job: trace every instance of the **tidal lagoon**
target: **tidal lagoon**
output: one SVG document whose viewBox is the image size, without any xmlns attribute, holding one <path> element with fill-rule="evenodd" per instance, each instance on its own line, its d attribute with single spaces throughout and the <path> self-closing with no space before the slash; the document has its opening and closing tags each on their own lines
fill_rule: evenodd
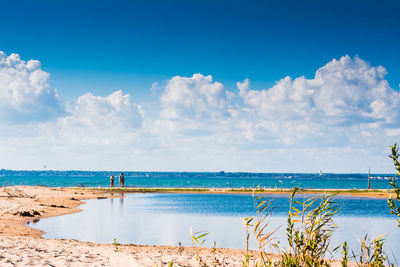
<svg viewBox="0 0 400 267">
<path fill-rule="evenodd" d="M 214 246 L 214 240 L 217 247 L 245 249 L 246 245 L 246 239 L 242 219 L 249 216 L 255 216 L 254 200 L 251 194 L 208 194 L 164 193 L 156 194 L 150 193 L 142 194 L 127 194 L 123 197 L 105 199 L 87 200 L 85 204 L 81 206 L 82 212 L 63 216 L 43 219 L 29 224 L 33 227 L 45 231 L 44 238 L 63 238 L 104 243 L 111 243 L 114 239 L 123 244 L 191 246 L 190 230 L 209 232 L 205 245 L 209 247 Z M 385 236 L 385 250 L 390 258 L 394 255 L 400 255 L 400 230 L 397 226 L 395 219 L 390 213 L 385 199 L 343 196 L 335 196 L 335 203 L 341 208 L 334 218 L 337 228 L 333 236 L 331 245 L 332 249 L 345 241 L 356 254 L 359 250 L 359 242 L 367 233 L 370 238 L 375 238 L 381 235 Z M 287 217 L 289 209 L 289 198 L 287 194 L 279 195 L 267 194 L 262 196 L 266 199 L 274 199 L 272 204 L 273 210 L 268 220 L 270 231 L 278 229 L 274 236 L 274 243 L 279 242 L 281 247 L 287 247 L 285 230 Z M 297 200 L 303 200 L 313 195 L 297 195 Z M 256 244 L 251 240 L 250 247 L 256 250 Z M 337 253 L 334 257 L 339 258 Z M 271 247 L 270 251 L 275 252 Z"/>
</svg>

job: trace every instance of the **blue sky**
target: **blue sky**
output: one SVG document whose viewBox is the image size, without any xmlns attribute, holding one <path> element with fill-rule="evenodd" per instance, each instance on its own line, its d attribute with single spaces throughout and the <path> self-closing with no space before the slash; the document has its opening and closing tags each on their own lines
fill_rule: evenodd
<svg viewBox="0 0 400 267">
<path fill-rule="evenodd" d="M 323 167 L 336 172 L 363 171 L 362 166 L 378 161 L 379 171 L 390 171 L 392 165 L 386 160 L 368 156 L 358 163 L 357 155 L 363 147 L 347 137 L 340 137 L 338 125 L 326 128 L 326 121 L 340 121 L 358 133 L 365 132 L 367 127 L 389 129 L 389 137 L 373 144 L 370 153 L 385 158 L 387 145 L 396 140 L 397 117 L 380 126 L 383 114 L 370 110 L 375 100 L 368 95 L 377 93 L 381 79 L 388 83 L 386 99 L 381 101 L 388 112 L 398 112 L 397 96 L 400 80 L 400 54 L 398 49 L 400 36 L 400 3 L 396 1 L 87 1 L 27 1 L 1 1 L 0 33 L 0 50 L 8 56 L 16 52 L 24 62 L 33 59 L 41 61 L 41 70 L 49 74 L 48 78 L 44 77 L 46 90 L 57 90 L 57 94 L 46 93 L 46 101 L 32 104 L 35 110 L 21 112 L 21 107 L 5 107 L 4 110 L 18 109 L 18 117 L 21 121 L 4 123 L 3 127 L 16 135 L 4 135 L 2 141 L 8 144 L 18 136 L 32 147 L 32 155 L 44 144 L 20 133 L 21 122 L 27 120 L 39 139 L 50 136 L 57 140 L 48 148 L 63 159 L 53 163 L 54 168 L 98 169 L 90 162 L 94 156 L 111 151 L 119 156 L 119 146 L 137 148 L 137 142 L 154 148 L 150 151 L 137 151 L 135 155 L 126 155 L 126 159 L 99 166 L 109 169 L 213 170 L 286 171 L 284 161 L 291 160 L 282 155 L 294 148 L 300 155 L 311 153 L 306 163 L 293 164 L 292 171 L 317 171 Z M 252 98 L 257 92 L 266 92 L 287 75 L 294 79 L 303 76 L 312 81 L 316 71 L 334 59 L 339 60 L 347 54 L 352 62 L 344 60 L 340 65 L 344 74 L 347 67 L 360 74 L 349 83 L 326 81 L 341 85 L 361 84 L 368 70 L 382 65 L 388 73 L 374 77 L 374 86 L 369 83 L 351 93 L 351 103 L 360 113 L 348 107 L 346 115 L 337 112 L 337 107 L 322 112 L 325 117 L 311 117 L 305 115 L 298 119 L 314 129 L 322 127 L 318 133 L 323 140 L 315 142 L 312 130 L 305 130 L 301 140 L 286 140 L 283 136 L 287 130 L 286 126 L 269 125 L 275 132 L 269 129 L 260 130 L 264 122 L 273 120 L 271 116 L 285 122 L 288 114 L 266 111 L 265 106 L 273 96 Z M 67 133 L 54 130 L 61 128 L 68 132 L 80 132 L 77 128 L 65 129 L 65 121 L 88 121 L 100 131 L 106 124 L 91 121 L 80 113 L 79 98 L 89 93 L 93 95 L 80 101 L 111 103 L 108 97 L 121 89 L 123 94 L 113 95 L 120 100 L 129 95 L 127 109 L 137 115 L 127 119 L 135 125 L 131 138 L 124 144 L 112 145 L 112 141 L 99 137 L 87 149 L 87 153 L 61 146 Z M 216 113 L 205 115 L 203 109 L 183 110 L 181 106 L 205 105 L 197 102 L 186 103 L 188 98 L 172 97 L 185 91 L 182 86 L 185 82 L 193 83 L 188 90 L 201 90 L 195 86 L 204 83 L 217 87 L 219 94 L 197 95 L 192 91 L 194 100 L 205 96 L 208 111 L 215 108 Z M 317 147 L 330 147 L 333 158 L 346 153 L 342 165 L 321 163 L 314 154 Z M 216 125 L 232 120 L 237 111 L 240 118 L 225 130 L 232 134 L 234 145 L 217 141 L 226 138 L 212 128 L 209 119 Z M 29 163 L 29 156 L 20 165 L 7 160 L 9 168 L 40 168 L 41 162 Z M 247 125 L 242 134 L 250 132 L 249 141 L 241 140 L 234 125 Z M 328 93 L 329 97 L 346 102 L 346 93 Z M 236 83 L 249 79 L 251 87 L 240 91 Z M 208 160 L 192 153 L 210 153 L 216 157 Z M 78 163 L 73 163 L 74 153 L 85 154 Z M 240 112 L 255 106 L 259 107 L 251 115 Z M 278 155 L 275 159 L 258 160 L 272 153 Z M 139 156 L 142 167 L 129 164 Z M 369 96 L 361 105 L 358 93 Z M 43 105 L 49 107 L 52 113 L 44 116 Z M 176 123 L 193 125 L 192 129 L 184 129 Z M 182 141 L 191 145 L 175 151 Z M 370 112 L 370 124 L 366 125 L 365 112 Z M 167 139 L 159 133 L 165 133 L 168 129 L 172 131 Z M 299 87 L 290 85 L 289 95 Z M 181 155 L 184 159 L 193 158 L 193 162 L 182 162 Z M 12 87 L 9 83 L 2 86 L 5 91 Z M 232 152 L 238 154 L 237 159 L 229 158 Z M 177 144 L 174 148 L 168 147 L 165 143 Z M 108 161 L 104 154 L 99 163 Z M 293 142 L 302 145 L 291 149 Z M 172 80 L 178 76 L 183 79 L 179 82 Z M 23 152 L 10 148 L 16 155 Z M 73 113 L 82 117 L 71 119 Z M 265 134 L 252 132 L 256 128 Z M 228 148 L 234 150 L 228 153 L 223 151 Z M 221 90 L 215 82 L 224 85 Z M 376 132 L 377 137 L 387 134 Z M 248 162 L 238 163 L 249 157 Z M 171 159 L 171 164 L 162 164 Z M 226 104 L 225 111 L 219 109 Z M 42 162 L 51 161 L 43 157 Z M 203 76 L 194 77 L 198 73 Z"/>
<path fill-rule="evenodd" d="M 317 68 L 334 58 L 348 54 L 352 56 L 358 55 L 367 61 L 384 66 L 388 71 L 387 79 L 396 90 L 400 82 L 400 54 L 398 50 L 400 35 L 398 10 L 400 5 L 397 1 L 187 1 L 29 1 L 2 1 L 2 15 L 0 19 L 2 30 L 0 39 L 1 49 L 7 53 L 18 53 L 24 58 L 40 59 L 44 69 L 52 74 L 52 86 L 63 89 L 59 96 L 67 99 L 95 85 L 100 90 L 111 93 L 116 87 L 133 88 L 129 91 L 143 98 L 153 81 L 162 81 L 174 75 L 188 76 L 194 73 L 212 74 L 216 79 L 232 84 L 245 78 L 251 79 L 255 85 L 264 88 L 286 76 L 297 77 L 303 75 L 311 77 Z"/>
</svg>

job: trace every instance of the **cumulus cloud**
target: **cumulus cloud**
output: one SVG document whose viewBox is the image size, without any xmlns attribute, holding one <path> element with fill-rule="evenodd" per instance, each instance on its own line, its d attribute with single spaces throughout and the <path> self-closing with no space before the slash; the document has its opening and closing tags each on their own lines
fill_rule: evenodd
<svg viewBox="0 0 400 267">
<path fill-rule="evenodd" d="M 360 171 L 372 159 L 379 163 L 382 169 L 387 169 L 385 148 L 399 137 L 400 129 L 400 93 L 391 88 L 385 78 L 386 70 L 381 66 L 376 67 L 357 57 L 353 58 L 346 56 L 331 61 L 317 70 L 314 77 L 283 78 L 270 88 L 262 90 L 253 89 L 248 79 L 237 83 L 238 91 L 234 88 L 227 90 L 221 82 L 213 80 L 212 75 L 195 74 L 191 77 L 176 76 L 165 82 L 152 84 L 153 97 L 159 97 L 159 106 L 146 103 L 142 106 L 134 103 L 129 94 L 117 91 L 107 96 L 97 96 L 91 93 L 84 94 L 71 103 L 67 104 L 62 115 L 56 91 L 50 87 L 48 74 L 42 71 L 38 61 L 23 62 L 17 55 L 6 56 L 2 53 L 0 57 L 0 110 L 2 114 L 16 114 L 28 121 L 42 121 L 38 124 L 0 126 L 0 144 L 7 155 L 3 153 L 2 160 L 8 160 L 10 153 L 14 155 L 24 154 L 27 162 L 36 152 L 38 147 L 44 147 L 55 155 L 60 154 L 86 169 L 86 163 L 96 169 L 117 166 L 137 168 L 130 163 L 135 162 L 140 169 L 177 170 L 218 170 L 287 171 L 288 165 L 294 168 L 288 171 L 310 171 L 315 163 L 324 170 L 339 171 L 334 168 L 340 165 L 342 171 Z M 43 121 L 57 115 L 57 120 Z M 92 163 L 94 157 L 99 164 Z"/>
<path fill-rule="evenodd" d="M 117 128 L 121 127 L 128 128 L 137 128 L 141 126 L 142 122 L 142 118 L 140 108 L 140 106 L 132 102 L 129 94 L 123 94 L 122 90 L 118 90 L 106 97 L 92 95 L 92 93 L 88 93 L 79 97 L 77 101 L 68 108 L 70 115 L 63 118 L 63 122 L 80 127 L 87 127 L 104 128 L 108 127 L 113 128 Z"/>
<path fill-rule="evenodd" d="M 318 140 L 322 136 L 327 137 L 333 143 L 338 142 L 344 135 L 342 127 L 347 127 L 348 130 L 360 132 L 360 128 L 393 127 L 400 125 L 400 119 L 398 111 L 400 107 L 400 94 L 392 89 L 385 79 L 386 71 L 382 66 L 374 67 L 358 57 L 353 59 L 348 56 L 344 56 L 338 60 L 333 60 L 317 70 L 313 79 L 308 79 L 301 77 L 294 79 L 286 77 L 279 81 L 271 88 L 267 90 L 251 90 L 248 80 L 237 84 L 239 93 L 246 105 L 244 109 L 257 125 L 265 130 L 274 131 L 278 134 L 281 141 L 287 136 L 292 136 L 288 139 L 301 140 L 302 136 Z"/>
<path fill-rule="evenodd" d="M 234 142 L 244 147 L 254 146 L 271 148 L 285 145 L 305 147 L 326 146 L 344 146 L 362 140 L 367 144 L 371 140 L 379 140 L 388 133 L 392 136 L 400 124 L 399 110 L 400 106 L 400 94 L 392 89 L 385 79 L 386 71 L 382 66 L 374 67 L 358 57 L 343 56 L 338 60 L 334 59 L 318 69 L 312 79 L 301 77 L 296 78 L 286 77 L 276 82 L 273 87 L 263 90 L 251 89 L 249 79 L 236 83 L 239 91 L 237 95 L 225 89 L 222 83 L 214 81 L 210 75 L 195 74 L 191 77 L 176 76 L 168 81 L 161 96 L 162 113 L 156 123 L 160 133 L 168 132 L 175 136 L 192 139 L 196 136 L 210 136 L 210 143 L 219 140 L 226 144 Z M 393 130 L 385 132 L 381 130 L 386 128 Z"/>
<path fill-rule="evenodd" d="M 169 80 L 161 97 L 161 103 L 163 108 L 162 115 L 164 118 L 171 119 L 176 119 L 191 118 L 196 120 L 219 119 L 223 119 L 229 116 L 229 104 L 228 93 L 224 88 L 223 84 L 218 82 L 212 82 L 212 75 L 205 76 L 201 74 L 195 74 L 191 77 L 186 77 L 176 76 Z"/>
<path fill-rule="evenodd" d="M 49 82 L 49 74 L 41 69 L 41 63 L 36 60 L 23 61 L 18 54 L 12 54 L 8 56 L 0 50 L 0 121 L 11 123 L 18 123 L 36 121 L 45 121 L 56 117 L 62 114 L 63 110 L 58 99 L 57 91 L 51 88 Z"/>
<path fill-rule="evenodd" d="M 84 94 L 77 99 L 75 103 L 68 105 L 67 110 L 69 115 L 60 118 L 59 122 L 60 128 L 60 136 L 65 139 L 71 140 L 78 143 L 84 140 L 88 143 L 105 144 L 126 142 L 123 139 L 130 136 L 129 133 L 142 126 L 142 115 L 141 106 L 131 102 L 130 94 L 125 94 L 120 90 L 105 97 L 100 96 L 96 96 L 91 93 Z M 121 140 L 121 132 L 126 133 Z"/>
<path fill-rule="evenodd" d="M 256 109 L 260 115 L 267 117 L 274 117 L 280 119 L 302 119 L 319 123 L 343 125 L 357 124 L 367 122 L 382 122 L 391 123 L 397 120 L 396 111 L 400 106 L 400 94 L 392 89 L 384 78 L 386 71 L 382 66 L 373 67 L 358 57 L 352 59 L 347 55 L 337 60 L 335 59 L 316 71 L 314 79 L 308 79 L 301 77 L 294 79 L 287 77 L 277 82 L 275 86 L 267 90 L 249 90 L 249 82 L 238 83 L 239 93 L 243 98 L 246 104 Z"/>
</svg>

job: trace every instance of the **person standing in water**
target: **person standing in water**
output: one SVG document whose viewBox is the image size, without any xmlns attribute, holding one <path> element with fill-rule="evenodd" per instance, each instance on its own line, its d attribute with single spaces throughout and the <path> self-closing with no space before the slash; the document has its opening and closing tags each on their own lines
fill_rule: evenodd
<svg viewBox="0 0 400 267">
<path fill-rule="evenodd" d="M 120 187 L 124 187 L 124 173 L 122 172 L 119 177 L 119 183 Z"/>
<path fill-rule="evenodd" d="M 114 179 L 114 175 L 112 174 L 110 178 L 110 187 L 114 187 L 115 184 Z"/>
</svg>

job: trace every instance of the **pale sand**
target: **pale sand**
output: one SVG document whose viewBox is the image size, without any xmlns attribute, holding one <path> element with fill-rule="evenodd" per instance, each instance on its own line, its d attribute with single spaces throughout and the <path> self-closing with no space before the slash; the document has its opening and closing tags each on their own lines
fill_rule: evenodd
<svg viewBox="0 0 400 267">
<path fill-rule="evenodd" d="M 108 244 L 99 244 L 74 240 L 64 240 L 46 239 L 30 237 L 0 237 L 0 266 L 84 266 L 158 266 L 168 266 L 169 261 L 173 261 L 174 266 L 198 266 L 194 248 L 182 248 L 181 250 L 177 247 L 122 245 L 118 245 L 118 251 L 115 251 L 115 246 Z M 215 266 L 240 266 L 243 259 L 243 252 L 238 250 L 224 249 L 217 249 L 215 255 L 220 264 Z M 214 260 L 212 253 L 209 249 L 201 249 L 200 255 L 211 267 Z"/>
<path fill-rule="evenodd" d="M 158 266 L 168 266 L 169 261 L 173 261 L 174 266 L 199 266 L 197 261 L 195 248 L 189 247 L 146 246 L 134 245 L 118 245 L 118 252 L 113 244 L 99 244 L 74 240 L 41 239 L 42 232 L 24 225 L 28 221 L 37 218 L 56 216 L 80 211 L 77 207 L 81 204 L 81 200 L 103 197 L 116 197 L 106 193 L 89 190 L 70 188 L 56 188 L 25 186 L 15 186 L 13 187 L 0 187 L 0 266 Z M 199 252 L 202 259 L 206 261 L 208 266 L 242 266 L 245 250 L 227 249 L 202 249 Z M 21 216 L 25 213 L 38 214 L 33 217 Z M 253 266 L 256 253 L 251 251 Z M 275 260 L 280 257 L 271 255 Z M 337 262 L 332 265 L 341 266 Z"/>
</svg>

